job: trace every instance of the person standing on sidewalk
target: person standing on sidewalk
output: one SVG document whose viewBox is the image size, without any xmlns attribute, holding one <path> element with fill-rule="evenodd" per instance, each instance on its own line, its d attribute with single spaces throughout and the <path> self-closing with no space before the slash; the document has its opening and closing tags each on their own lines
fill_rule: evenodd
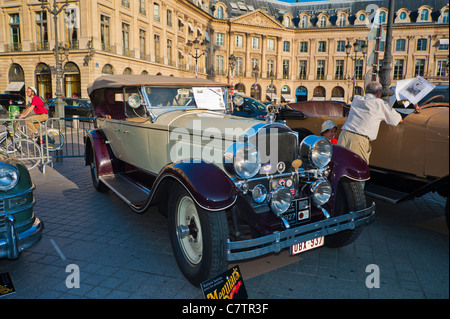
<svg viewBox="0 0 450 319">
<path fill-rule="evenodd" d="M 35 87 L 29 86 L 26 91 L 27 96 L 31 99 L 31 103 L 19 117 L 21 119 L 25 118 L 30 119 L 34 119 L 40 122 L 45 122 L 48 118 L 48 111 L 45 107 L 44 103 L 41 98 L 37 95 L 37 91 Z M 34 135 L 38 135 L 37 126 L 38 124 L 33 121 L 34 120 L 30 120 L 26 122 L 26 124 L 29 132 L 33 133 Z"/>
<path fill-rule="evenodd" d="M 351 104 L 349 115 L 345 123 L 339 136 L 337 144 L 346 148 L 361 156 L 368 165 L 371 151 L 370 141 L 376 140 L 380 124 L 383 121 L 390 125 L 395 126 L 403 121 L 401 115 L 388 105 L 385 101 L 381 99 L 382 91 L 382 86 L 380 83 L 373 81 L 366 86 L 366 93 L 365 97 L 355 96 Z"/>
</svg>

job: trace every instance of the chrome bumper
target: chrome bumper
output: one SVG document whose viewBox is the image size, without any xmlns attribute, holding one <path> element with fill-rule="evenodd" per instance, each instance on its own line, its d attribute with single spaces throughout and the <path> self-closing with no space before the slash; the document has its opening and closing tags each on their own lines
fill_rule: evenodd
<svg viewBox="0 0 450 319">
<path fill-rule="evenodd" d="M 40 240 L 42 236 L 43 224 L 38 218 L 34 218 L 34 220 L 30 227 L 26 230 L 20 233 L 18 233 L 14 224 L 15 220 L 14 215 L 7 215 L 4 220 L 6 229 L 5 236 L 0 237 L 0 258 L 17 259 L 20 252 L 34 245 Z"/>
<path fill-rule="evenodd" d="M 228 240 L 227 245 L 227 255 L 228 261 L 240 260 L 252 258 L 274 252 L 276 253 L 295 244 L 301 243 L 306 241 L 324 236 L 331 235 L 345 230 L 354 229 L 357 227 L 365 225 L 371 222 L 375 214 L 375 202 L 369 207 L 362 210 L 335 217 L 332 217 L 321 221 L 282 231 L 277 231 L 270 235 L 248 240 L 232 242 Z"/>
</svg>

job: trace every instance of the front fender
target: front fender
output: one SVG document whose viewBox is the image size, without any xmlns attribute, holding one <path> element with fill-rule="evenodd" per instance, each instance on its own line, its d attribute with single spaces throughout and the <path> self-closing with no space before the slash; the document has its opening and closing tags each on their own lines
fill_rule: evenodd
<svg viewBox="0 0 450 319">
<path fill-rule="evenodd" d="M 98 176 L 109 174 L 111 174 L 114 172 L 111 159 L 111 153 L 108 146 L 106 142 L 106 138 L 102 130 L 93 130 L 88 133 L 85 138 L 85 165 L 89 165 L 93 159 L 96 161 L 97 169 Z"/>
<path fill-rule="evenodd" d="M 340 179 L 346 177 L 352 180 L 359 181 L 367 181 L 370 177 L 370 173 L 369 168 L 367 164 L 360 156 L 349 150 L 341 146 L 333 145 L 333 155 L 329 165 L 331 173 L 329 179 L 332 185 L 333 189 L 336 189 Z"/>
<path fill-rule="evenodd" d="M 203 209 L 213 211 L 223 210 L 229 208 L 236 202 L 238 191 L 235 185 L 222 169 L 213 164 L 202 161 L 197 162 L 187 161 L 178 162 L 167 164 L 160 172 L 157 177 L 154 184 L 156 188 L 154 194 L 170 191 L 167 185 L 171 185 L 171 181 L 177 181 L 186 189 L 196 203 Z"/>
</svg>

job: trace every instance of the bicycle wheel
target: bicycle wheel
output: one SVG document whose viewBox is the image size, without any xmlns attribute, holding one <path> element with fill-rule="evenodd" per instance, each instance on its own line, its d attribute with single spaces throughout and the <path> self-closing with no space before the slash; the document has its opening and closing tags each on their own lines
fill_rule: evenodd
<svg viewBox="0 0 450 319">
<path fill-rule="evenodd" d="M 8 153 L 10 153 L 14 151 L 14 148 L 8 147 L 9 144 L 11 144 L 13 138 L 7 135 L 9 133 L 5 132 L 1 132 L 0 135 L 0 148 L 4 151 Z M 15 134 L 14 139 L 18 139 L 21 137 L 17 134 Z"/>
<path fill-rule="evenodd" d="M 48 129 L 47 132 L 47 136 L 43 136 L 43 146 L 50 151 L 55 151 L 61 149 L 64 143 L 64 137 L 60 131 L 56 129 Z"/>
<path fill-rule="evenodd" d="M 18 139 L 9 140 L 6 148 L 8 153 L 13 157 L 18 159 L 30 170 L 37 166 L 41 160 L 41 152 L 40 148 L 34 141 L 23 138 Z"/>
</svg>

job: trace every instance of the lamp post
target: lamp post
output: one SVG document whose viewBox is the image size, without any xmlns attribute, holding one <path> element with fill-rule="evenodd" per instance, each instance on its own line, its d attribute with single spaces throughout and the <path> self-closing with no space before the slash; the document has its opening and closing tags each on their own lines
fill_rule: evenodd
<svg viewBox="0 0 450 319">
<path fill-rule="evenodd" d="M 230 76 L 230 85 L 233 89 L 233 80 L 234 74 L 233 74 L 236 63 L 236 58 L 233 53 L 229 56 L 229 60 Z"/>
<path fill-rule="evenodd" d="M 364 62 L 367 53 L 368 47 L 368 45 L 364 42 L 361 46 L 359 40 L 356 40 L 353 44 L 354 53 L 354 57 L 350 55 L 351 53 L 352 45 L 348 42 L 345 47 L 345 51 L 347 56 L 347 61 L 349 57 L 350 58 L 354 61 L 354 66 L 355 64 L 354 71 L 353 80 L 352 93 L 352 97 L 351 99 L 353 100 L 355 94 L 356 74 L 356 69 L 357 63 L 361 58 L 357 56 L 360 49 L 361 48 L 362 55 L 362 59 Z M 364 63 L 363 64 L 362 76 L 364 73 Z"/>
<path fill-rule="evenodd" d="M 56 64 L 56 91 L 55 116 L 58 118 L 62 118 L 65 116 L 63 100 L 62 99 L 62 64 L 63 60 L 62 55 L 68 56 L 68 49 L 62 46 L 59 46 L 58 37 L 58 15 L 65 7 L 69 5 L 68 0 L 58 9 L 56 0 L 53 0 L 53 10 L 48 6 L 46 0 L 40 0 L 42 10 L 46 10 L 53 15 L 55 30 L 55 46 L 53 50 L 54 52 Z"/>
<path fill-rule="evenodd" d="M 189 40 L 186 45 L 190 49 L 188 53 L 195 59 L 195 76 L 197 79 L 198 75 L 198 59 L 205 54 L 206 48 L 206 42 L 204 39 L 201 43 L 197 37 L 194 41 Z M 191 50 L 195 51 L 194 52 L 193 54 Z"/>
<path fill-rule="evenodd" d="M 380 83 L 382 86 L 382 99 L 387 102 L 389 101 L 389 97 L 393 95 L 394 93 L 392 89 L 390 89 L 391 79 L 391 74 L 392 66 L 391 68 L 392 56 L 392 33 L 394 17 L 395 0 L 389 0 L 388 23 L 387 22 L 384 56 L 380 72 Z"/>
<path fill-rule="evenodd" d="M 255 64 L 252 69 L 252 73 L 253 73 L 255 79 L 254 88 L 254 98 L 257 99 L 258 99 L 257 92 L 257 80 L 259 72 L 259 68 L 258 64 Z"/>
</svg>

